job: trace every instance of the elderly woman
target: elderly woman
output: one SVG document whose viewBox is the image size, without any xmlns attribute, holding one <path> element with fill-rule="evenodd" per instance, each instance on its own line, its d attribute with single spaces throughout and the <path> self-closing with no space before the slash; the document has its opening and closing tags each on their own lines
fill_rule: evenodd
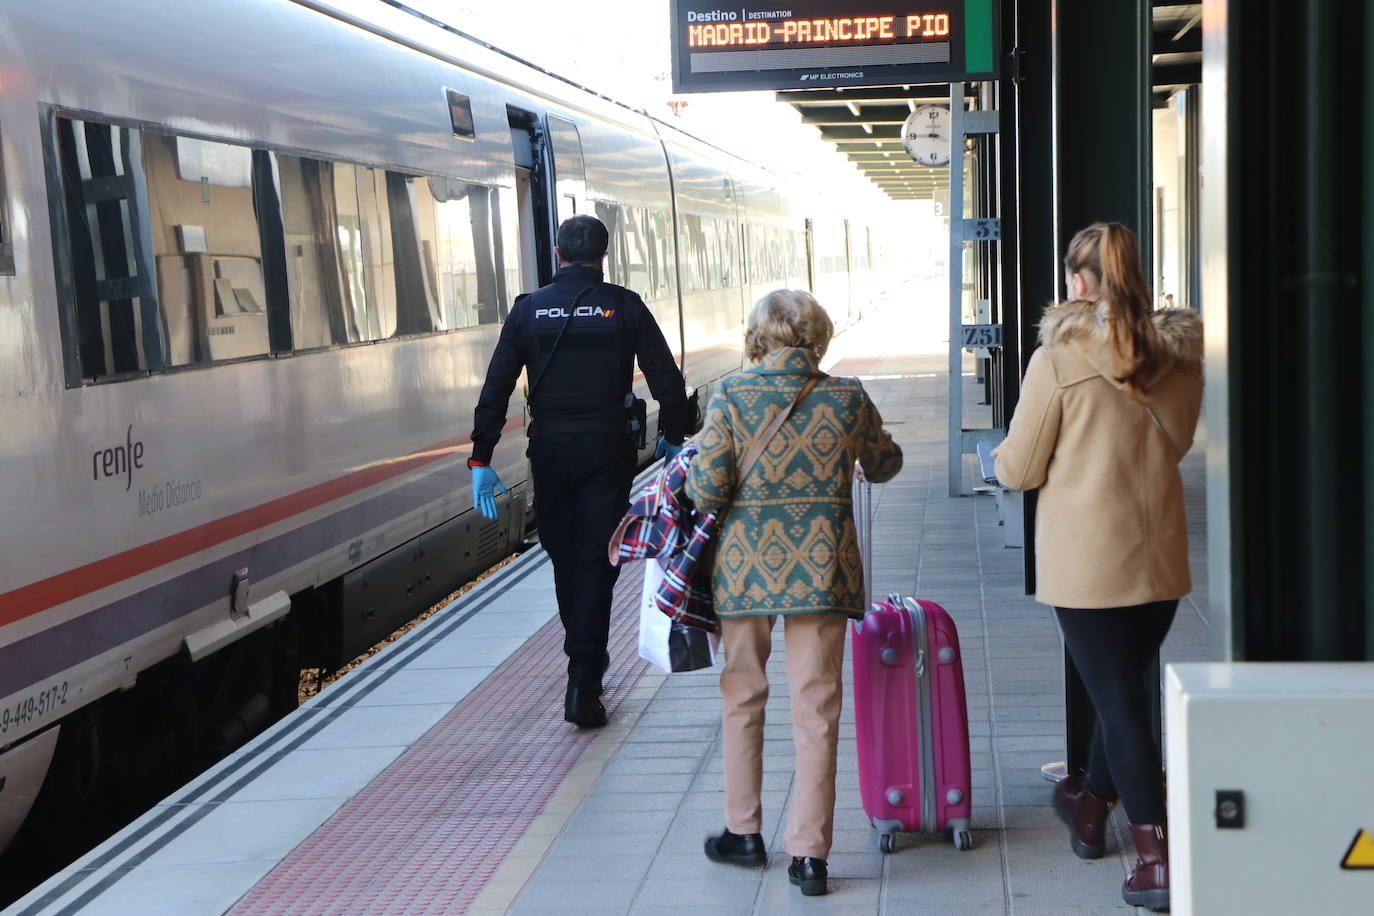
<svg viewBox="0 0 1374 916">
<path fill-rule="evenodd" d="M 765 673 L 775 619 L 782 615 L 796 759 L 793 803 L 783 844 L 793 858 L 788 875 L 805 895 L 825 894 L 834 812 L 836 758 L 845 636 L 849 619 L 863 617 L 866 595 L 851 506 L 852 470 L 857 460 L 870 480 L 883 483 L 901 470 L 902 454 L 858 380 L 828 376 L 816 367 L 834 332 L 830 319 L 808 292 L 781 290 L 765 295 L 750 311 L 746 333 L 747 356 L 758 365 L 725 379 L 710 404 L 685 489 L 699 510 L 723 513 L 713 576 L 713 593 L 726 659 L 720 682 L 724 699 L 725 831 L 705 840 L 705 854 L 714 861 L 750 867 L 765 866 L 768 855 L 760 833 L 764 709 L 770 686 Z M 775 416 L 790 405 L 809 378 L 818 381 L 778 431 L 751 472 L 741 482 L 738 469 L 750 446 Z"/>
</svg>

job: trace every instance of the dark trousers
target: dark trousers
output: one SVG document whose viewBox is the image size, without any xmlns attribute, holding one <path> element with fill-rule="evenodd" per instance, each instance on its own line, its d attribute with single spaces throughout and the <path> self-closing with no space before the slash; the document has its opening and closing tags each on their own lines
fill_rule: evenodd
<svg viewBox="0 0 1374 916">
<path fill-rule="evenodd" d="M 540 541 L 553 562 L 558 608 L 565 632 L 564 651 L 569 657 L 569 673 L 599 679 L 607 645 L 612 592 L 620 570 L 606 558 L 609 539 L 627 508 L 636 455 L 627 434 L 597 431 L 535 435 L 528 448 L 534 487 L 535 513 Z"/>
<path fill-rule="evenodd" d="M 1145 684 L 1145 670 L 1166 636 L 1177 609 L 1178 599 L 1130 607 L 1099 609 L 1055 608 L 1065 643 L 1098 713 L 1090 748 L 1085 783 L 1096 796 L 1108 800 L 1121 799 L 1131 824 L 1161 823 L 1167 820 L 1159 751 L 1149 717 L 1149 685 Z"/>
</svg>

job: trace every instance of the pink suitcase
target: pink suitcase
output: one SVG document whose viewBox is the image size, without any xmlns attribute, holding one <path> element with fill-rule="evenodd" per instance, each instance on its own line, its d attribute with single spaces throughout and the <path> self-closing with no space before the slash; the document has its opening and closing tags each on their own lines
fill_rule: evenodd
<svg viewBox="0 0 1374 916">
<path fill-rule="evenodd" d="M 853 622 L 853 673 L 860 788 L 864 808 L 874 827 L 881 831 L 880 848 L 885 854 L 893 851 L 896 832 L 949 833 L 957 850 L 971 849 L 970 816 L 971 775 L 966 697 L 957 630 L 947 611 L 934 602 L 893 595 L 885 602 L 874 603 L 863 620 Z M 856 513 L 861 541 L 868 542 L 869 511 L 868 484 L 861 479 L 856 482 Z M 866 559 L 871 556 L 868 543 L 862 543 Z"/>
<path fill-rule="evenodd" d="M 893 595 L 854 625 L 853 660 L 860 788 L 864 809 L 881 834 L 880 850 L 892 852 L 896 832 L 950 833 L 955 847 L 963 851 L 973 846 L 969 829 L 971 777 L 965 689 L 956 628 L 948 613 L 936 603 Z"/>
</svg>

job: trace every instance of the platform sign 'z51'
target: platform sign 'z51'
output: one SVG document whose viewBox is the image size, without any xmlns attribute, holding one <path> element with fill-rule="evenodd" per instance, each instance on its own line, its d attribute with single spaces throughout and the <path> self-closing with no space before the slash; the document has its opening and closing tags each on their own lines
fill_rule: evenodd
<svg viewBox="0 0 1374 916">
<path fill-rule="evenodd" d="M 962 346 L 972 348 L 996 348 L 1002 346 L 1002 324 L 979 324 L 977 325 L 962 325 Z"/>
<path fill-rule="evenodd" d="M 933 5 L 905 0 L 800 0 L 768 6 L 729 7 L 706 0 L 671 0 L 673 90 L 677 92 L 808 89 L 996 79 L 1000 52 L 1000 0 L 941 0 Z"/>
</svg>

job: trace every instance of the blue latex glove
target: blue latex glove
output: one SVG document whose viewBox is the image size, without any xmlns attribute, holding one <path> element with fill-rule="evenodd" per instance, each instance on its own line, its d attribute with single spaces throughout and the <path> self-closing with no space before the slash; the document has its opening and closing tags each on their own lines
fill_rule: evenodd
<svg viewBox="0 0 1374 916">
<path fill-rule="evenodd" d="M 665 464 L 672 461 L 678 454 L 681 451 L 682 445 L 674 445 L 668 442 L 665 437 L 659 436 L 656 445 L 654 456 L 655 459 L 664 458 Z"/>
<path fill-rule="evenodd" d="M 492 468 L 484 466 L 472 468 L 472 483 L 474 495 L 474 508 L 478 509 L 485 518 L 495 519 L 497 515 L 493 489 L 504 495 L 508 491 L 501 482 L 498 475 Z"/>
</svg>

